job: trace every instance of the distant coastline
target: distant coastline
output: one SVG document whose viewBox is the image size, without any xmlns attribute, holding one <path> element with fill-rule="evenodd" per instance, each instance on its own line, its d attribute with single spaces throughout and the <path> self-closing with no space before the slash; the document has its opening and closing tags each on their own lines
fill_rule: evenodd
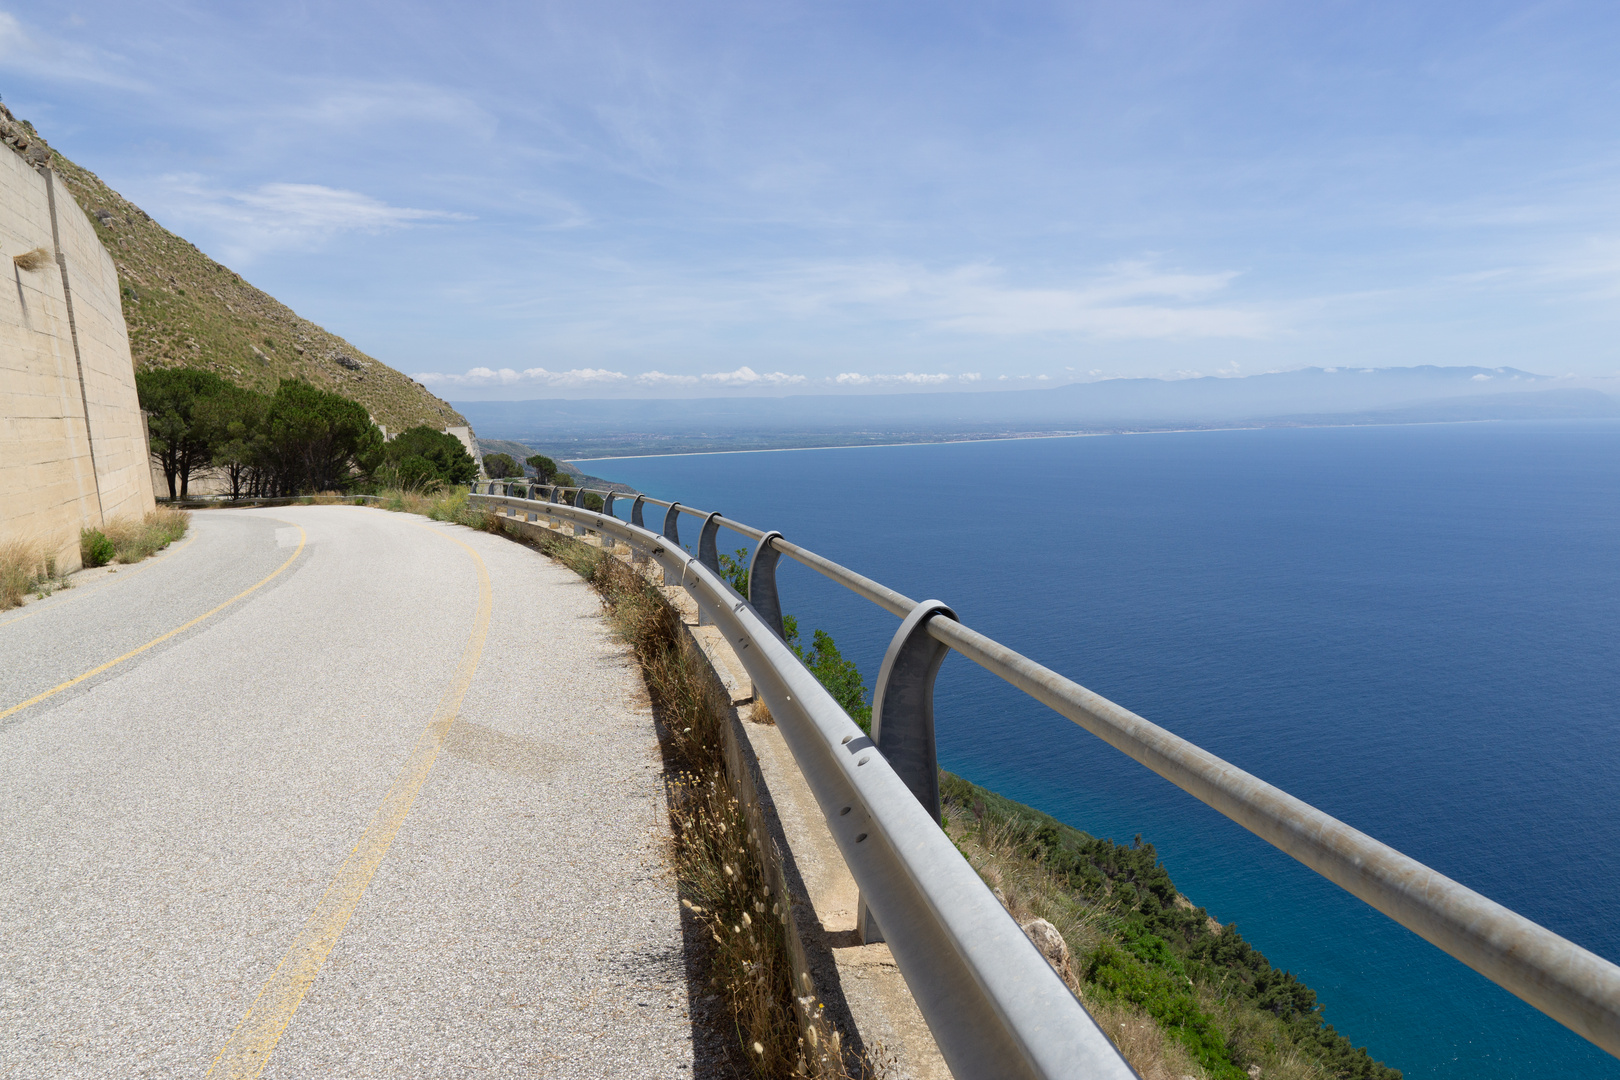
<svg viewBox="0 0 1620 1080">
<path fill-rule="evenodd" d="M 1511 420 L 1487 419 L 1372 421 L 1359 423 L 1273 424 L 1267 423 L 1085 431 L 1040 434 L 970 435 L 958 438 L 944 437 L 921 440 L 863 443 L 834 443 L 816 446 L 788 446 L 739 449 L 695 449 L 654 453 L 595 456 L 586 455 L 568 458 L 569 463 L 615 461 L 678 457 L 777 453 L 997 442 L 1010 442 L 1141 435 L 1247 431 L 1278 429 L 1313 429 L 1391 427 L 1446 426 L 1515 422 Z"/>
</svg>

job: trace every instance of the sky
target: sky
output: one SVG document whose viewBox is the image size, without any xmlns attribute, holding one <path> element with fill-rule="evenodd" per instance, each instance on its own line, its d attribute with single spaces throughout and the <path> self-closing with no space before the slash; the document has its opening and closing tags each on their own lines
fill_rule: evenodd
<svg viewBox="0 0 1620 1080">
<path fill-rule="evenodd" d="M 929 3 L 418 3 L 0 3 L 0 96 L 53 145 L 252 283 L 449 399 L 991 390 L 1124 376 L 1244 375 L 1311 366 L 1504 365 L 1547 374 L 1620 375 L 1620 5 L 1600 2 L 1284 2 Z"/>
</svg>

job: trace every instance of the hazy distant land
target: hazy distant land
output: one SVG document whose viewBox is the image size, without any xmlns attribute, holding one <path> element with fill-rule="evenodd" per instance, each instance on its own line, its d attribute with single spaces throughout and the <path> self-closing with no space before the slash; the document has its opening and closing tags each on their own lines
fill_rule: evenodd
<svg viewBox="0 0 1620 1080">
<path fill-rule="evenodd" d="M 455 403 L 483 439 L 509 439 L 570 460 L 615 456 L 935 442 L 1078 434 L 1274 426 L 1319 426 L 1620 417 L 1616 380 L 1556 378 L 1508 368 L 1424 367 L 1370 369 L 1314 368 L 1242 378 L 1123 379 L 1003 392 L 666 399 L 554 399 Z"/>
</svg>

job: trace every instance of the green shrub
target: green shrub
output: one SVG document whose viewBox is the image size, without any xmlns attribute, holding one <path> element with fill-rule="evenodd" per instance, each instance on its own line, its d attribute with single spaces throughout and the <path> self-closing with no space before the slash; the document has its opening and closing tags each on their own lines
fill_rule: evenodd
<svg viewBox="0 0 1620 1080">
<path fill-rule="evenodd" d="M 117 546 L 104 533 L 98 530 L 85 528 L 81 530 L 80 547 L 82 564 L 88 568 L 101 567 L 110 562 L 117 553 Z"/>
<path fill-rule="evenodd" d="M 855 663 L 844 658 L 829 634 L 819 629 L 813 631 L 812 644 L 808 650 L 801 647 L 797 620 L 792 616 L 783 616 L 786 643 L 829 693 L 866 734 L 871 734 L 871 709 L 863 679 Z"/>
<path fill-rule="evenodd" d="M 433 462 L 418 454 L 412 454 L 399 461 L 397 468 L 397 482 L 402 489 L 425 490 L 437 486 L 440 482 L 440 475 Z"/>
<path fill-rule="evenodd" d="M 750 554 L 746 548 L 737 548 L 734 554 L 719 553 L 718 557 L 722 575 L 742 597 L 748 598 Z"/>
<path fill-rule="evenodd" d="M 457 437 L 423 425 L 404 430 L 384 447 L 384 464 L 379 473 L 386 486 L 427 489 L 439 482 L 450 485 L 469 484 L 478 477 L 477 464 Z"/>
<path fill-rule="evenodd" d="M 526 459 L 525 463 L 535 470 L 535 477 L 536 481 L 543 484 L 552 482 L 558 471 L 558 467 L 555 461 L 546 455 L 537 454 Z"/>
<path fill-rule="evenodd" d="M 503 453 L 493 453 L 484 456 L 484 466 L 486 474 L 493 479 L 503 479 L 513 477 L 522 477 L 524 472 L 520 465 L 510 455 Z"/>
</svg>

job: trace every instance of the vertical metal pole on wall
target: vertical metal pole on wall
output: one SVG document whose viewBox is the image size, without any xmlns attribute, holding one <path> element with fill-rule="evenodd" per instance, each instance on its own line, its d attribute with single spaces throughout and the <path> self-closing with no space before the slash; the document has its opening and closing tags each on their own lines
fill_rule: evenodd
<svg viewBox="0 0 1620 1080">
<path fill-rule="evenodd" d="M 748 574 L 748 600 L 760 617 L 777 636 L 785 640 L 783 621 L 776 583 L 776 569 L 781 553 L 772 546 L 772 541 L 782 535 L 776 531 L 770 531 L 762 538 L 756 548 L 750 562 Z"/>
<path fill-rule="evenodd" d="M 937 823 L 941 817 L 933 705 L 935 679 L 950 648 L 928 635 L 926 623 L 935 616 L 956 620 L 955 612 L 941 601 L 927 600 L 917 604 L 898 627 L 882 662 L 873 697 L 871 740 L 896 773 Z M 864 900 L 858 906 L 857 933 L 863 944 L 884 940 Z"/>
</svg>

